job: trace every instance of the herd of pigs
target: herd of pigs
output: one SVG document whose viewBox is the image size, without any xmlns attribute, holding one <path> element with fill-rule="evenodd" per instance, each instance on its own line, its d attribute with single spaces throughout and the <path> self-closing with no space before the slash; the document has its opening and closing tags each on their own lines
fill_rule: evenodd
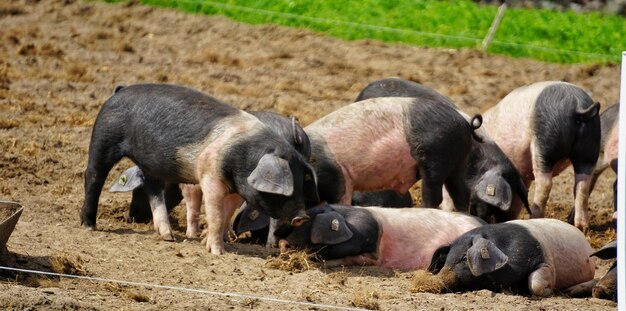
<svg viewBox="0 0 626 311">
<path fill-rule="evenodd" d="M 609 258 L 616 256 L 616 243 L 612 243 L 594 253 L 583 232 L 589 227 L 588 200 L 598 176 L 609 166 L 616 172 L 618 105 L 613 105 L 600 114 L 600 107 L 583 88 L 560 81 L 537 82 L 514 90 L 482 115 L 468 116 L 449 99 L 434 90 L 411 81 L 393 78 L 371 82 L 353 102 L 302 128 L 296 119 L 271 112 L 245 112 L 198 91 L 170 84 L 142 84 L 118 87 L 103 105 L 94 124 L 85 174 L 85 197 L 80 216 L 83 226 L 95 230 L 99 197 L 111 168 L 125 156 L 137 165 L 124 172 L 109 191 L 133 191 L 128 215 L 137 222 L 153 221 L 155 230 L 166 240 L 174 240 L 167 213 L 184 199 L 187 207 L 187 237 L 201 234 L 198 220 L 203 200 L 206 214 L 205 245 L 212 254 L 224 254 L 224 240 L 248 231 L 271 247 L 280 247 L 281 252 L 304 248 L 329 265 L 375 265 L 405 270 L 426 269 L 449 291 L 486 289 L 541 296 L 563 293 L 572 296 L 592 296 L 616 300 L 615 268 L 600 280 L 594 279 L 596 257 Z M 574 203 L 568 222 L 543 218 L 553 178 L 571 164 L 575 172 Z M 414 208 L 408 189 L 421 179 L 421 208 Z M 524 207 L 532 219 L 517 220 Z M 528 187 L 534 180 L 534 197 L 528 200 Z"/>
</svg>

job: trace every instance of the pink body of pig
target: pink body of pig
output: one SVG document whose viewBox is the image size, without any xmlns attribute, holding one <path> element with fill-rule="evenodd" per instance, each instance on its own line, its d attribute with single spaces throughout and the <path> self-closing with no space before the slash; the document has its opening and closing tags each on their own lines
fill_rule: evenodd
<svg viewBox="0 0 626 311">
<path fill-rule="evenodd" d="M 379 241 L 376 264 L 380 266 L 399 269 L 426 269 L 430 264 L 434 251 L 442 245 L 450 243 L 467 231 L 483 225 L 482 221 L 475 217 L 461 213 L 444 211 L 436 209 L 417 208 L 403 209 L 396 209 L 373 207 L 363 207 L 371 212 L 381 226 L 381 234 Z"/>
</svg>

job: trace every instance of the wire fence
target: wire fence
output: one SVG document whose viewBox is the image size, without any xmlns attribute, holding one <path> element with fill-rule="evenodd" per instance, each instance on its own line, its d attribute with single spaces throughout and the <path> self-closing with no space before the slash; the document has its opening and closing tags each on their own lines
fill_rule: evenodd
<svg viewBox="0 0 626 311">
<path fill-rule="evenodd" d="M 224 297 L 248 299 L 255 299 L 266 302 L 275 303 L 295 305 L 308 307 L 328 309 L 338 310 L 361 311 L 368 309 L 358 308 L 308 302 L 304 302 L 277 298 L 257 295 L 236 293 L 232 292 L 223 292 L 201 289 L 189 288 L 139 282 L 93 277 L 58 273 L 10 267 L 0 266 L 0 270 L 49 276 L 69 278 L 101 283 L 113 283 L 127 286 L 151 288 L 161 289 L 204 294 L 213 296 Z"/>
<path fill-rule="evenodd" d="M 409 34 L 417 36 L 448 40 L 471 44 L 477 48 L 486 38 L 473 37 L 462 35 L 452 35 L 420 31 L 411 29 L 397 28 L 364 23 L 353 22 L 324 18 L 307 16 L 284 12 L 275 11 L 255 8 L 218 2 L 202 0 L 175 0 L 176 3 L 194 6 L 198 12 L 206 5 L 225 10 L 238 11 L 259 15 L 283 18 L 319 24 L 327 24 L 335 26 L 348 26 L 363 29 L 382 32 L 402 34 Z M 582 57 L 591 60 L 600 60 L 607 59 L 619 62 L 621 55 L 616 55 L 561 49 L 529 44 L 497 40 L 493 39 L 488 43 L 492 46 L 503 48 L 514 48 L 545 52 L 562 55 L 572 55 Z"/>
</svg>

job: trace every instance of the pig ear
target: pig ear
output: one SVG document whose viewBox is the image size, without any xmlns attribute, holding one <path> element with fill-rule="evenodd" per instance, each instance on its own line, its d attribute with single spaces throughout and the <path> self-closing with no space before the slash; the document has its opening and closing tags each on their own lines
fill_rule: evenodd
<svg viewBox="0 0 626 311">
<path fill-rule="evenodd" d="M 477 197 L 488 204 L 499 207 L 503 211 L 508 211 L 512 202 L 512 191 L 510 186 L 502 176 L 492 171 L 488 171 L 485 175 L 483 175 L 474 189 Z"/>
<path fill-rule="evenodd" d="M 449 252 L 451 247 L 450 245 L 445 245 L 440 247 L 434 252 L 432 257 L 431 262 L 427 270 L 428 271 L 434 274 L 437 274 L 444 266 Z"/>
<path fill-rule="evenodd" d="M 305 164 L 304 178 L 303 188 L 305 203 L 307 207 L 317 205 L 320 201 L 317 184 L 317 178 L 314 170 L 312 166 L 307 163 L 303 163 Z"/>
<path fill-rule="evenodd" d="M 268 227 L 270 222 L 270 217 L 247 203 L 244 203 L 243 207 L 237 217 L 238 221 L 235 227 L 235 233 L 238 235 L 244 232 L 249 231 L 253 231 L 262 229 Z"/>
<path fill-rule="evenodd" d="M 602 259 L 609 259 L 616 258 L 617 256 L 617 241 L 613 241 L 607 244 L 597 251 L 591 254 L 590 257 L 595 256 Z"/>
<path fill-rule="evenodd" d="M 256 167 L 248 177 L 247 181 L 252 187 L 258 191 L 283 195 L 288 196 L 292 195 L 294 187 L 293 186 L 293 175 L 287 161 L 272 154 L 265 154 L 259 161 Z"/>
<path fill-rule="evenodd" d="M 347 241 L 353 236 L 353 232 L 348 227 L 344 217 L 335 211 L 319 214 L 314 218 L 311 231 L 311 242 L 314 244 L 320 244 L 335 245 Z"/>
<path fill-rule="evenodd" d="M 137 166 L 133 166 L 122 173 L 115 184 L 108 190 L 111 192 L 126 192 L 131 191 L 138 187 L 143 186 L 145 177 L 141 169 Z"/>
<path fill-rule="evenodd" d="M 508 256 L 501 251 L 497 246 L 490 241 L 482 237 L 478 236 L 473 238 L 473 245 L 467 251 L 466 255 L 469 268 L 473 276 L 477 277 L 487 273 L 493 272 L 498 270 L 505 266 L 508 261 Z"/>
</svg>

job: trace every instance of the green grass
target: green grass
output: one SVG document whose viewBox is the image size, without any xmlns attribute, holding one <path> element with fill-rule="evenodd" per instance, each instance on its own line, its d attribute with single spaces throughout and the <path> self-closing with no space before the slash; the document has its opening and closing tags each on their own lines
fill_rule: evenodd
<svg viewBox="0 0 626 311">
<path fill-rule="evenodd" d="M 217 0 L 210 1 L 198 0 L 140 0 L 141 3 L 173 8 L 188 12 L 223 15 L 238 21 L 253 24 L 276 24 L 310 29 L 348 40 L 375 39 L 390 42 L 403 42 L 411 45 L 460 48 L 464 47 L 477 48 L 484 38 L 497 11 L 497 7 L 478 5 L 468 0 L 438 1 L 408 0 L 364 0 L 360 1 L 342 0 Z M 521 57 L 529 57 L 551 62 L 566 63 L 592 62 L 603 63 L 611 62 L 618 63 L 621 57 L 621 51 L 626 50 L 626 18 L 596 13 L 581 13 L 546 10 L 509 8 L 506 12 L 488 52 Z"/>
</svg>

